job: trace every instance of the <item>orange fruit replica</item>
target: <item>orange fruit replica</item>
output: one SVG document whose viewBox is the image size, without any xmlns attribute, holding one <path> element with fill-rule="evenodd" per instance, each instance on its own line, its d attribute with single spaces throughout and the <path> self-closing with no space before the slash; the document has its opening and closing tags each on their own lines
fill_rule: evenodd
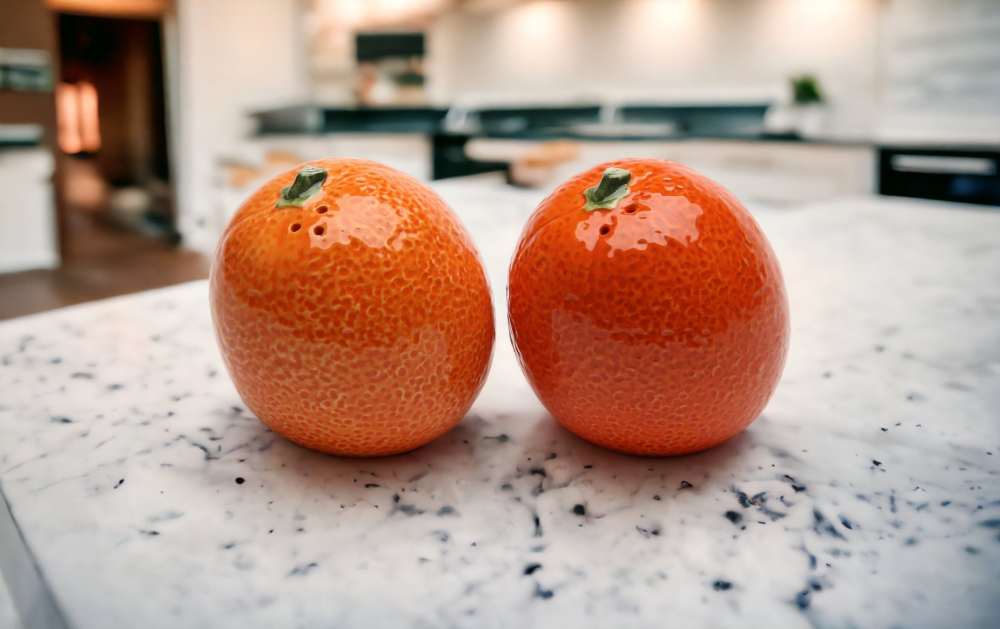
<svg viewBox="0 0 1000 629">
<path fill-rule="evenodd" d="M 277 176 L 250 196 L 237 211 L 218 244 L 210 279 L 212 317 L 224 362 L 244 402 L 267 426 L 295 443 L 324 452 L 352 456 L 388 455 L 412 450 L 445 433 L 463 417 L 483 386 L 492 355 L 494 332 L 492 303 L 486 273 L 470 236 L 456 216 L 437 194 L 416 179 L 373 161 L 324 158 Z"/>
<path fill-rule="evenodd" d="M 509 272 L 509 321 L 520 364 L 540 400 L 564 427 L 592 443 L 626 453 L 655 456 L 692 453 L 717 445 L 742 431 L 758 416 L 774 391 L 786 358 L 789 330 L 787 298 L 779 265 L 761 230 L 739 201 L 720 185 L 684 166 L 661 160 L 632 159 L 604 164 L 569 179 L 539 205 L 524 229 Z"/>
</svg>

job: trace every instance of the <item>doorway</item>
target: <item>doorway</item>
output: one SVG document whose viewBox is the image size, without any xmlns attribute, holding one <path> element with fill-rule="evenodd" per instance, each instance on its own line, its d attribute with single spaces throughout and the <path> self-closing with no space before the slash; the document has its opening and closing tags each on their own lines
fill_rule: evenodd
<svg viewBox="0 0 1000 629">
<path fill-rule="evenodd" d="M 65 155 L 61 167 L 66 232 L 63 239 L 63 257 L 68 261 L 93 253 L 153 245 L 157 241 L 176 244 L 167 144 L 161 28 L 159 21 L 59 14 L 58 25 L 61 79 L 56 89 L 58 146 Z"/>
<path fill-rule="evenodd" d="M 168 150 L 167 117 L 162 26 L 161 19 L 55 12 L 49 13 L 55 28 L 55 50 L 59 77 L 52 95 L 56 116 L 53 147 L 56 162 L 57 217 L 61 266 L 56 269 L 41 269 L 0 275 L 0 320 L 79 303 L 208 277 L 208 260 L 201 254 L 181 248 L 177 228 Z"/>
</svg>

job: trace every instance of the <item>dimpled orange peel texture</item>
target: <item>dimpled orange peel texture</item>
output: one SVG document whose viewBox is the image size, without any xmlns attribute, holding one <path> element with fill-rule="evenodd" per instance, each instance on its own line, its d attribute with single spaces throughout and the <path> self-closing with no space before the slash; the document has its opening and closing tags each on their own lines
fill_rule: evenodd
<svg viewBox="0 0 1000 629">
<path fill-rule="evenodd" d="M 525 227 L 511 265 L 509 279 L 509 318 L 511 334 L 523 370 L 542 403 L 565 428 L 592 443 L 625 453 L 656 456 L 692 453 L 717 445 L 742 431 L 758 416 L 776 388 L 785 360 L 790 331 L 787 299 L 778 261 L 759 227 L 739 201 L 720 185 L 684 166 L 663 160 L 631 159 L 602 164 L 568 180 L 540 204 Z"/>
<path fill-rule="evenodd" d="M 267 426 L 297 444 L 329 453 L 351 456 L 389 455 L 416 449 L 448 431 L 464 416 L 484 384 L 492 355 L 495 328 L 490 291 L 483 264 L 467 230 L 438 195 L 416 179 L 379 163 L 353 159 L 322 159 L 281 174 L 252 194 L 236 212 L 217 247 L 210 282 L 213 322 L 226 367 L 244 402 Z"/>
</svg>

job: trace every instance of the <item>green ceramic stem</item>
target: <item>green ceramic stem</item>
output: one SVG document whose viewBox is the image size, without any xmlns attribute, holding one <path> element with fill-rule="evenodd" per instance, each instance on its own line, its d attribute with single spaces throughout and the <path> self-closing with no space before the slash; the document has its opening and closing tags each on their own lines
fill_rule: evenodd
<svg viewBox="0 0 1000 629">
<path fill-rule="evenodd" d="M 621 168 L 610 167 L 604 171 L 601 181 L 597 186 L 587 189 L 584 193 L 587 202 L 584 207 L 584 211 L 593 211 L 599 209 L 614 209 L 621 200 L 630 193 L 628 185 L 632 176 L 630 172 Z"/>
<path fill-rule="evenodd" d="M 307 166 L 298 172 L 293 183 L 281 190 L 281 196 L 276 206 L 278 208 L 291 206 L 302 207 L 306 201 L 320 190 L 328 175 L 327 171 L 313 166 Z"/>
</svg>

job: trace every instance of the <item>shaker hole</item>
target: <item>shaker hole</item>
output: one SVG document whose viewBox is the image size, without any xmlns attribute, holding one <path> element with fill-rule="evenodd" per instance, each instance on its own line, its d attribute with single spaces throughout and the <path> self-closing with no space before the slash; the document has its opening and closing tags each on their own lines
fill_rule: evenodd
<svg viewBox="0 0 1000 629">
<path fill-rule="evenodd" d="M 325 231 L 325 226 L 321 225 L 318 225 L 313 228 L 313 232 L 315 235 L 320 236 L 324 235 Z"/>
<path fill-rule="evenodd" d="M 299 231 L 301 228 L 301 224 L 297 223 L 295 223 L 290 226 L 290 231 L 294 233 L 295 232 Z"/>
<path fill-rule="evenodd" d="M 316 209 L 318 214 L 323 214 L 327 213 L 329 207 L 325 206 L 321 206 Z"/>
<path fill-rule="evenodd" d="M 602 235 L 607 235 L 610 231 L 610 227 L 606 225 L 605 225 L 600 228 L 599 233 Z"/>
</svg>

